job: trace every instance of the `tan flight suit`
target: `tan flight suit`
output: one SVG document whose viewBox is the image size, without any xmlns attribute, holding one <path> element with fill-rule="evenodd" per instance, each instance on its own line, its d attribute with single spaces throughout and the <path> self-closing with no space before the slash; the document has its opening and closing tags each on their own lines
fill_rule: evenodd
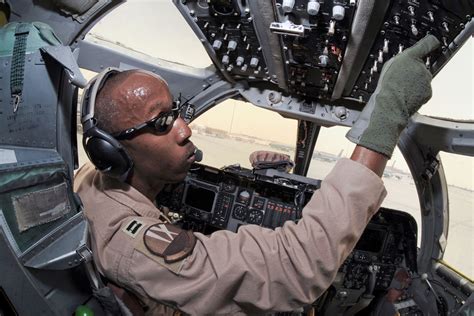
<svg viewBox="0 0 474 316">
<path fill-rule="evenodd" d="M 284 226 L 273 230 L 254 225 L 241 226 L 238 233 L 222 230 L 207 236 L 194 232 L 197 241 L 191 254 L 183 260 L 168 265 L 161 257 L 155 255 L 144 246 L 144 234 L 147 227 L 161 222 L 160 212 L 149 199 L 130 186 L 102 175 L 89 164 L 80 169 L 75 180 L 76 190 L 84 203 L 86 216 L 90 223 L 94 258 L 102 274 L 115 283 L 132 291 L 149 305 L 153 300 L 170 304 L 189 314 L 195 315 L 262 314 L 266 311 L 290 311 L 311 303 L 329 287 L 335 277 L 339 267 L 350 252 L 372 216 L 378 209 L 386 193 L 382 180 L 370 170 L 356 162 L 342 158 L 323 182 L 303 211 L 303 217 L 298 223 L 286 222 Z"/>
</svg>

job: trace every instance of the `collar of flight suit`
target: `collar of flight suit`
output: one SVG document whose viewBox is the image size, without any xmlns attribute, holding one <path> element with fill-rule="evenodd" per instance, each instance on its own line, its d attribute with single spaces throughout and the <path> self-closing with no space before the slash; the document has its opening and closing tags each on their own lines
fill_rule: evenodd
<svg viewBox="0 0 474 316">
<path fill-rule="evenodd" d="M 102 174 L 99 171 L 95 170 L 96 174 L 95 173 L 93 184 L 101 191 L 110 198 L 130 209 L 137 214 L 144 217 L 152 217 L 160 219 L 161 215 L 161 211 L 157 208 L 153 202 L 132 186 L 126 183 Z"/>
</svg>

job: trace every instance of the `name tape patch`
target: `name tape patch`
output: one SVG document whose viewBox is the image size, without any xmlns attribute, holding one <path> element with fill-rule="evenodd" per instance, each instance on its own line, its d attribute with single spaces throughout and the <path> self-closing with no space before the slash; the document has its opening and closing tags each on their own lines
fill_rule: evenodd
<svg viewBox="0 0 474 316">
<path fill-rule="evenodd" d="M 161 223 L 149 227 L 145 232 L 143 237 L 146 248 L 153 254 L 163 258 L 166 263 L 173 263 L 181 260 L 187 257 L 192 251 L 196 243 L 196 239 L 193 233 L 189 231 L 183 230 L 171 224 L 165 223 Z"/>
</svg>

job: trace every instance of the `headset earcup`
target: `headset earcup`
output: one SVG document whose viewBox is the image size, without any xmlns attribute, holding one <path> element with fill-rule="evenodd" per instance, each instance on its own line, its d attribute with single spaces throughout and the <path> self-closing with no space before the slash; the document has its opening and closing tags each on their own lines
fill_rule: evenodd
<svg viewBox="0 0 474 316">
<path fill-rule="evenodd" d="M 133 162 L 123 147 L 119 142 L 103 131 L 95 127 L 88 133 L 89 137 L 84 136 L 84 147 L 87 154 L 92 163 L 95 165 L 98 170 L 109 176 L 116 178 L 122 178 L 127 175 L 133 165 Z"/>
</svg>

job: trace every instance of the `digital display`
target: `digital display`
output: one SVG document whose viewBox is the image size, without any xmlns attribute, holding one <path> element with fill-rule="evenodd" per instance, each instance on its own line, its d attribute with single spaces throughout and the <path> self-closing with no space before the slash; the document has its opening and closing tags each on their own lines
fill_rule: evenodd
<svg viewBox="0 0 474 316">
<path fill-rule="evenodd" d="M 366 229 L 358 242 L 354 248 L 358 250 L 372 252 L 377 253 L 381 251 L 385 238 L 386 232 L 382 230 Z"/>
<path fill-rule="evenodd" d="M 194 208 L 207 212 L 211 212 L 215 197 L 216 193 L 210 190 L 200 187 L 190 185 L 188 187 L 185 199 L 185 204 Z"/>
</svg>

